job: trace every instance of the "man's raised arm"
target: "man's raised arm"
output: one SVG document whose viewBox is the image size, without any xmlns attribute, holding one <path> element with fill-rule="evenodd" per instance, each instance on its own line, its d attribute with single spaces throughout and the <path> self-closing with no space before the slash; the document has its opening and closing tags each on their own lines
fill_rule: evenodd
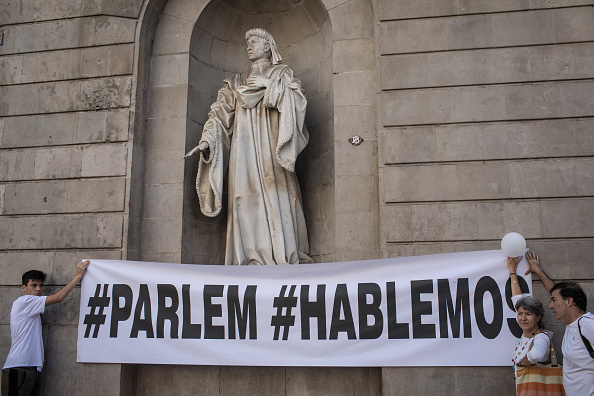
<svg viewBox="0 0 594 396">
<path fill-rule="evenodd" d="M 69 293 L 73 290 L 76 285 L 83 277 L 87 267 L 91 261 L 87 260 L 77 264 L 77 272 L 70 282 L 56 293 L 51 295 L 46 298 L 45 305 L 47 306 L 58 303 L 63 301 Z"/>
<path fill-rule="evenodd" d="M 540 264 L 538 255 L 534 252 L 528 250 L 525 255 L 528 262 L 529 269 L 525 273 L 526 275 L 531 272 L 540 278 L 544 286 L 549 293 L 554 285 L 555 283 L 544 271 L 541 267 Z"/>
</svg>

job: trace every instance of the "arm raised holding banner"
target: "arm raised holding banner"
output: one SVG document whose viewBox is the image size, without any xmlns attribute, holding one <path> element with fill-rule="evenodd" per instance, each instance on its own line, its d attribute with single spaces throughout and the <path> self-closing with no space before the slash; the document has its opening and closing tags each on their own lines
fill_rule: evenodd
<svg viewBox="0 0 594 396">
<path fill-rule="evenodd" d="M 523 257 L 507 257 L 507 265 L 510 275 L 512 295 L 512 301 L 516 310 L 518 323 L 523 332 L 522 336 L 512 356 L 512 358 L 516 367 L 522 367 L 534 365 L 538 362 L 546 362 L 549 358 L 549 338 L 544 332 L 544 326 L 542 322 L 544 315 L 544 308 L 541 302 L 537 299 L 531 296 L 522 293 L 517 274 L 517 268 Z"/>
<path fill-rule="evenodd" d="M 52 305 L 56 303 L 62 302 L 74 288 L 79 281 L 82 280 L 86 270 L 90 263 L 87 259 L 86 261 L 82 261 L 77 264 L 76 274 L 69 283 L 57 292 L 47 297 L 45 301 L 46 306 Z"/>
<path fill-rule="evenodd" d="M 13 303 L 10 315 L 11 345 L 7 358 L 2 370 L 2 393 L 18 388 L 18 394 L 29 394 L 37 385 L 38 377 L 37 373 L 42 371 L 44 357 L 41 314 L 45 313 L 45 307 L 51 305 L 62 302 L 71 292 L 78 282 L 82 279 L 90 261 L 86 260 L 77 264 L 76 274 L 68 284 L 55 293 L 49 296 L 42 296 L 46 274 L 38 270 L 31 270 L 24 273 L 21 278 L 23 294 Z"/>
<path fill-rule="evenodd" d="M 526 253 L 526 258 L 528 262 L 529 269 L 527 270 L 525 274 L 533 273 L 542 281 L 543 285 L 549 294 L 555 283 L 544 271 L 541 267 L 540 264 L 538 255 L 534 252 L 528 250 Z"/>
</svg>

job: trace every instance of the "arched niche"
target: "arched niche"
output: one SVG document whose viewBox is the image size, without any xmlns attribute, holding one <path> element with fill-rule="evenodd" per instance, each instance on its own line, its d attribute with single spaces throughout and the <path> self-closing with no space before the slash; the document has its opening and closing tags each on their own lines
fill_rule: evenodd
<svg viewBox="0 0 594 396">
<path fill-rule="evenodd" d="M 290 65 L 304 85 L 308 102 L 306 122 L 310 135 L 309 145 L 298 159 L 297 170 L 304 202 L 311 254 L 315 261 L 327 260 L 334 250 L 332 233 L 334 197 L 332 71 L 332 33 L 328 13 L 319 0 L 293 1 L 289 0 L 261 1 L 213 0 L 203 10 L 195 25 L 191 36 L 189 54 L 188 95 L 186 151 L 197 145 L 208 112 L 224 79 L 240 72 L 246 73 L 250 68 L 246 52 L 245 32 L 254 27 L 263 27 L 272 33 L 283 57 L 283 63 Z M 219 264 L 223 262 L 226 226 L 226 196 L 223 197 L 225 208 L 217 218 L 207 218 L 200 211 L 195 190 L 197 157 L 186 163 L 184 181 L 182 254 L 181 261 L 185 263 L 198 263 Z"/>
</svg>

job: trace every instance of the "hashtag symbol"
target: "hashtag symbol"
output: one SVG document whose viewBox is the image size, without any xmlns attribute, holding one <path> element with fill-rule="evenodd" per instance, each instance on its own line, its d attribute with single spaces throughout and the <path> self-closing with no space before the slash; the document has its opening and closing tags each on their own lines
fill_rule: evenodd
<svg viewBox="0 0 594 396">
<path fill-rule="evenodd" d="M 294 296 L 296 285 L 291 285 L 289 295 L 285 296 L 287 285 L 283 285 L 280 291 L 279 296 L 274 298 L 273 306 L 277 308 L 277 314 L 271 318 L 271 326 L 275 326 L 274 340 L 279 340 L 280 327 L 284 327 L 283 336 L 283 340 L 287 340 L 290 326 L 293 326 L 295 322 L 295 316 L 291 314 L 292 308 L 297 306 L 297 297 Z M 283 313 L 283 308 L 286 308 L 284 316 Z"/>
<path fill-rule="evenodd" d="M 92 327 L 95 326 L 93 334 L 93 338 L 97 338 L 99 329 L 100 326 L 105 323 L 106 316 L 103 312 L 104 308 L 108 306 L 110 301 L 110 297 L 107 297 L 107 293 L 109 284 L 104 284 L 103 291 L 103 296 L 100 297 L 101 284 L 97 284 L 95 295 L 89 298 L 88 308 L 90 306 L 90 313 L 85 316 L 83 323 L 87 325 L 84 337 L 88 338 Z M 97 308 L 99 312 L 95 312 Z"/>
</svg>

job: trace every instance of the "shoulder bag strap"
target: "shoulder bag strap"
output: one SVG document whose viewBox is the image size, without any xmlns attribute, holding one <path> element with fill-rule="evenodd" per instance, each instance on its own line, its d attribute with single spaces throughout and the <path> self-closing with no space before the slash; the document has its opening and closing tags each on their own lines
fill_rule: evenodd
<svg viewBox="0 0 594 396">
<path fill-rule="evenodd" d="M 580 320 L 584 318 L 584 316 L 583 316 L 578 319 L 578 328 L 580 335 L 581 338 L 589 354 L 593 359 L 594 357 L 594 351 L 590 342 L 582 333 L 580 324 Z"/>
</svg>

